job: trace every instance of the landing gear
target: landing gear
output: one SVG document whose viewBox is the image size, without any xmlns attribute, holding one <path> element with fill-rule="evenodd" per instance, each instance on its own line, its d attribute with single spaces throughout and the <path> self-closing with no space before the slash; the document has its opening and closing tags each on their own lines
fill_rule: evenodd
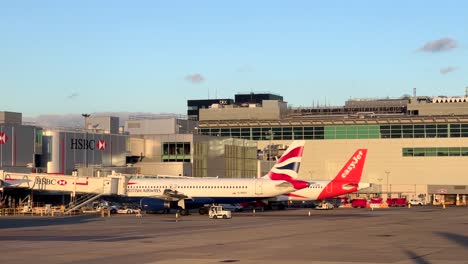
<svg viewBox="0 0 468 264">
<path fill-rule="evenodd" d="M 203 207 L 199 208 L 199 213 L 200 215 L 204 215 L 208 214 L 208 208 L 206 207 Z"/>
<path fill-rule="evenodd" d="M 188 210 L 183 208 L 179 208 L 179 210 L 178 210 L 180 215 L 185 216 L 189 215 L 189 211 Z"/>
</svg>

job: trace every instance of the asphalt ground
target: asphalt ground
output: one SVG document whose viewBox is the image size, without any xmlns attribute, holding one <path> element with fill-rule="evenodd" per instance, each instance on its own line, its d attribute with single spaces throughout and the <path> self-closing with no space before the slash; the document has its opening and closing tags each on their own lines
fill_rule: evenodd
<svg viewBox="0 0 468 264">
<path fill-rule="evenodd" d="M 131 215 L 113 215 L 109 218 L 96 215 L 66 217 L 22 216 L 0 216 L 0 263 L 88 263 L 110 263 L 114 264 L 127 263 L 329 263 L 468 263 L 468 207 L 423 207 L 378 209 L 363 209 L 343 208 L 327 211 L 308 209 L 288 209 L 284 211 L 233 213 L 233 219 L 213 219 L 195 214 L 176 220 L 175 215 L 145 215 L 141 218 Z"/>
</svg>

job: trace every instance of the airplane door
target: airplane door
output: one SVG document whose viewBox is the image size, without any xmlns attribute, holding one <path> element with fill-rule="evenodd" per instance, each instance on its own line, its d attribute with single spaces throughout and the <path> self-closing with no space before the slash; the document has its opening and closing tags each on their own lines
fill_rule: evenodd
<svg viewBox="0 0 468 264">
<path fill-rule="evenodd" d="M 332 193 L 333 191 L 333 182 L 330 182 L 326 187 L 326 192 L 328 193 Z"/>
<path fill-rule="evenodd" d="M 258 178 L 255 182 L 255 194 L 258 195 L 264 194 L 263 193 L 263 188 L 262 186 L 263 182 L 262 180 L 258 180 Z"/>
</svg>

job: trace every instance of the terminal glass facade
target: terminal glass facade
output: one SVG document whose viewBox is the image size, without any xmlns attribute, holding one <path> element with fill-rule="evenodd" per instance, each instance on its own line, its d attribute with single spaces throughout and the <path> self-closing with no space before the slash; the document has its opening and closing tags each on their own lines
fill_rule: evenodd
<svg viewBox="0 0 468 264">
<path fill-rule="evenodd" d="M 426 148 L 403 148 L 402 151 L 402 155 L 405 157 L 417 157 L 426 156 L 433 157 L 438 156 L 436 157 L 443 156 L 468 156 L 468 147 L 428 147 Z"/>
<path fill-rule="evenodd" d="M 468 124 L 458 123 L 448 123 L 443 124 L 419 124 L 375 125 L 349 125 L 327 126 L 293 126 L 271 127 L 247 127 L 239 128 L 235 127 L 227 128 L 199 128 L 199 133 L 205 135 L 229 137 L 247 139 L 258 141 L 259 140 L 312 140 L 335 139 L 376 139 L 399 138 L 443 138 L 468 137 Z"/>
</svg>

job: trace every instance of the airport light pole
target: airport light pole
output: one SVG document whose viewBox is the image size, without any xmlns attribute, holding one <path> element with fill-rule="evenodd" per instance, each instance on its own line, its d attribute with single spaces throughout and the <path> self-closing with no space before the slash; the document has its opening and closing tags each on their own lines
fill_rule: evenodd
<svg viewBox="0 0 468 264">
<path fill-rule="evenodd" d="M 389 183 L 389 176 L 390 172 L 389 170 L 385 170 L 386 175 L 387 179 L 387 196 L 391 196 L 390 192 L 391 192 L 390 188 L 388 187 L 390 186 Z"/>
<path fill-rule="evenodd" d="M 85 125 L 84 130 L 85 128 L 85 137 L 86 143 L 87 145 L 88 135 L 88 126 L 87 121 L 91 114 L 83 113 L 82 116 L 84 117 Z M 87 154 L 87 150 L 85 147 L 84 152 L 85 166 L 87 169 L 88 165 Z M 87 174 L 87 171 L 86 172 Z"/>
</svg>

